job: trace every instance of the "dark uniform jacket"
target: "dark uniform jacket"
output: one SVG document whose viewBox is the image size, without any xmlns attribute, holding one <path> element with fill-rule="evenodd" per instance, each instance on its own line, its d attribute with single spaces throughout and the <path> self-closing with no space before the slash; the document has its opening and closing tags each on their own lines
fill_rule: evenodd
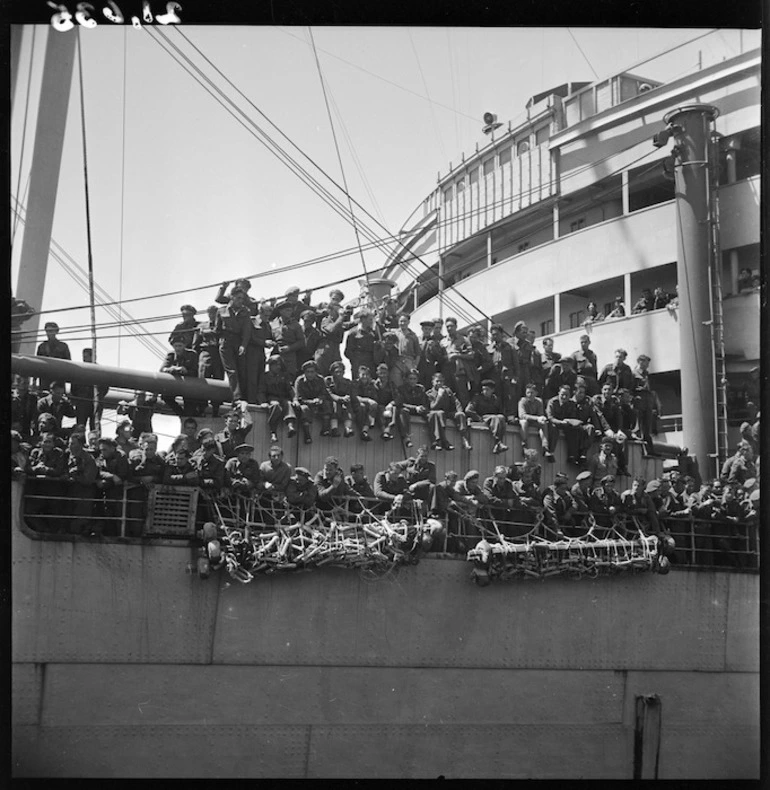
<svg viewBox="0 0 770 790">
<path fill-rule="evenodd" d="M 546 416 L 551 420 L 557 420 L 576 419 L 575 405 L 575 400 L 569 399 L 563 404 L 560 403 L 558 396 L 553 396 L 548 402 L 546 406 Z"/>
<path fill-rule="evenodd" d="M 348 396 L 350 402 L 355 402 L 356 387 L 353 381 L 343 376 L 341 379 L 336 379 L 332 376 L 327 376 L 324 380 L 327 390 L 331 399 L 335 402 L 340 401 Z"/>
<path fill-rule="evenodd" d="M 195 486 L 199 485 L 199 473 L 195 466 L 188 460 L 184 465 L 180 465 L 175 458 L 166 462 L 163 481 L 164 485 L 178 485 Z"/>
<path fill-rule="evenodd" d="M 113 475 L 117 476 L 124 482 L 129 478 L 129 466 L 127 457 L 119 448 L 109 459 L 105 459 L 102 455 L 97 456 L 95 459 L 99 474 L 103 481 L 109 484 L 113 484 L 111 477 Z"/>
<path fill-rule="evenodd" d="M 59 479 L 66 476 L 67 472 L 67 463 L 64 450 L 54 446 L 48 453 L 45 453 L 42 447 L 36 447 L 31 450 L 27 465 L 27 473 L 33 476 L 44 475 L 49 478 Z"/>
<path fill-rule="evenodd" d="M 345 348 L 345 355 L 351 362 L 354 367 L 365 365 L 369 367 L 373 373 L 375 369 L 375 352 L 378 342 L 374 330 L 363 330 L 360 326 L 350 332 L 347 336 Z"/>
<path fill-rule="evenodd" d="M 96 463 L 93 457 L 85 451 L 78 457 L 67 451 L 65 455 L 67 467 L 67 476 L 71 482 L 83 484 L 94 484 L 98 476 L 98 471 Z"/>
<path fill-rule="evenodd" d="M 397 496 L 408 492 L 408 485 L 405 478 L 400 474 L 395 480 L 388 480 L 388 470 L 384 470 L 379 472 L 375 475 L 373 488 L 376 498 L 386 502 L 393 502 Z"/>
<path fill-rule="evenodd" d="M 396 400 L 397 393 L 391 382 L 389 380 L 381 381 L 377 379 L 373 382 L 375 389 L 377 402 L 380 406 L 385 407 L 392 402 Z"/>
<path fill-rule="evenodd" d="M 37 405 L 37 414 L 38 416 L 44 413 L 50 413 L 56 420 L 57 428 L 61 428 L 61 424 L 63 416 L 75 418 L 76 414 L 75 407 L 67 397 L 64 395 L 58 403 L 54 403 L 52 395 L 50 394 L 38 400 Z"/>
<path fill-rule="evenodd" d="M 321 334 L 317 328 L 311 324 L 308 328 L 302 327 L 305 338 L 305 343 L 304 347 L 297 350 L 296 354 L 297 366 L 301 369 L 302 364 L 306 361 L 315 360 L 316 353 L 323 339 Z"/>
<path fill-rule="evenodd" d="M 499 505 L 504 504 L 509 507 L 515 505 L 520 500 L 514 488 L 513 483 L 510 479 L 506 478 L 500 481 L 494 476 L 490 476 L 485 479 L 483 485 L 483 489 L 488 498 L 490 504 L 495 505 Z"/>
<path fill-rule="evenodd" d="M 262 386 L 265 390 L 258 399 L 262 402 L 268 402 L 272 400 L 293 400 L 295 396 L 292 382 L 288 374 L 283 371 L 277 374 L 267 371 L 262 379 Z"/>
<path fill-rule="evenodd" d="M 559 389 L 563 385 L 567 385 L 574 389 L 577 377 L 577 374 L 574 369 L 566 370 L 560 362 L 553 365 L 549 374 L 547 375 L 543 393 L 544 401 L 556 395 Z"/>
<path fill-rule="evenodd" d="M 224 428 L 221 432 L 217 433 L 214 437 L 218 447 L 218 455 L 225 460 L 235 456 L 236 454 L 235 448 L 241 444 L 245 443 L 246 438 L 252 429 L 254 424 L 250 423 L 245 427 L 236 429 L 231 433 L 228 428 Z"/>
<path fill-rule="evenodd" d="M 405 410 L 411 413 L 416 413 L 417 408 L 422 407 L 427 411 L 429 403 L 425 390 L 422 385 L 418 384 L 412 386 L 405 382 L 402 386 L 396 388 L 395 397 L 397 404 L 406 408 Z"/>
<path fill-rule="evenodd" d="M 509 343 L 502 339 L 498 343 L 492 342 L 488 347 L 494 367 L 501 379 L 517 382 L 520 376 L 519 359 L 518 354 Z"/>
<path fill-rule="evenodd" d="M 610 506 L 614 506 L 618 512 L 622 509 L 622 503 L 620 494 L 614 489 L 606 489 L 602 487 L 598 487 L 593 490 L 590 497 L 589 504 L 591 511 L 597 514 L 608 514 Z"/>
<path fill-rule="evenodd" d="M 575 504 L 575 506 L 578 511 L 585 512 L 589 510 L 589 505 L 591 493 L 591 489 L 590 488 L 585 491 L 582 490 L 579 483 L 575 482 L 569 491 Z"/>
<path fill-rule="evenodd" d="M 626 388 L 633 392 L 634 386 L 634 379 L 632 369 L 625 363 L 616 366 L 614 362 L 603 367 L 599 378 L 599 385 L 602 386 L 606 383 L 612 384 L 614 394 L 621 388 Z"/>
<path fill-rule="evenodd" d="M 350 493 L 343 474 L 339 473 L 341 480 L 335 488 L 333 477 L 327 477 L 322 469 L 315 475 L 314 482 L 317 489 L 317 497 L 319 502 L 327 505 L 344 504 L 345 499 Z"/>
<path fill-rule="evenodd" d="M 568 523 L 571 519 L 571 512 L 576 504 L 569 493 L 558 494 L 554 486 L 549 486 L 546 490 L 543 497 L 543 515 L 545 523 L 549 526 L 555 528 L 562 524 Z"/>
<path fill-rule="evenodd" d="M 428 481 L 435 485 L 436 483 L 436 464 L 428 460 L 418 464 L 416 457 L 411 457 L 403 461 L 398 462 L 408 485 L 423 481 Z"/>
<path fill-rule="evenodd" d="M 67 360 L 71 360 L 71 356 L 69 348 L 67 344 L 57 339 L 52 341 L 46 340 L 39 344 L 35 355 L 46 357 Z"/>
<path fill-rule="evenodd" d="M 359 482 L 354 481 L 352 475 L 349 475 L 344 478 L 352 495 L 356 495 L 365 499 L 371 499 L 375 498 L 374 492 L 371 485 L 366 477 L 365 477 Z"/>
<path fill-rule="evenodd" d="M 293 507 L 298 507 L 306 510 L 314 507 L 316 503 L 318 491 L 314 482 L 308 478 L 293 476 L 289 480 L 286 489 L 286 498 L 289 505 Z"/>
<path fill-rule="evenodd" d="M 270 483 L 277 492 L 285 492 L 292 474 L 292 467 L 284 461 L 280 461 L 274 468 L 268 459 L 259 465 L 260 483 Z"/>
<path fill-rule="evenodd" d="M 173 344 L 177 339 L 183 340 L 186 348 L 191 348 L 196 331 L 199 326 L 199 321 L 193 320 L 190 322 L 183 321 L 176 324 L 168 339 L 169 344 Z"/>
<path fill-rule="evenodd" d="M 300 404 L 306 404 L 314 399 L 318 398 L 325 401 L 330 401 L 331 399 L 324 380 L 320 375 L 311 380 L 306 378 L 305 374 L 302 374 L 296 378 L 294 389 L 296 394 L 296 401 Z"/>
<path fill-rule="evenodd" d="M 229 304 L 222 307 L 218 310 L 215 326 L 220 347 L 224 344 L 247 347 L 251 335 L 252 325 L 248 308 L 242 307 L 237 311 Z"/>
<path fill-rule="evenodd" d="M 434 486 L 431 508 L 431 512 L 441 516 L 446 515 L 448 511 L 450 502 L 455 502 L 459 503 L 464 501 L 462 496 L 456 491 L 455 487 L 445 480 Z"/>
<path fill-rule="evenodd" d="M 181 355 L 177 355 L 174 351 L 168 353 L 163 364 L 160 369 L 161 372 L 166 372 L 181 376 L 194 377 L 198 377 L 198 363 L 197 354 L 190 350 L 185 350 Z M 181 368 L 181 370 L 169 370 L 172 368 Z"/>
<path fill-rule="evenodd" d="M 211 354 L 216 353 L 218 348 L 218 337 L 216 329 L 216 321 L 213 323 L 207 321 L 199 324 L 195 332 L 191 345 L 192 350 L 199 354 L 203 351 L 205 351 Z"/>
<path fill-rule="evenodd" d="M 214 454 L 207 457 L 204 455 L 197 456 L 193 462 L 198 472 L 200 480 L 200 485 L 212 487 L 220 491 L 225 485 L 225 465 L 223 459 Z"/>
<path fill-rule="evenodd" d="M 130 479 L 136 479 L 146 476 L 152 476 L 152 483 L 162 483 L 164 477 L 166 464 L 163 458 L 157 454 L 148 458 L 141 454 L 130 459 Z"/>
<path fill-rule="evenodd" d="M 458 398 L 449 387 L 443 385 L 439 388 L 432 387 L 425 393 L 428 401 L 428 407 L 430 411 L 440 411 L 451 416 L 464 411 Z"/>
<path fill-rule="evenodd" d="M 245 462 L 241 462 L 237 457 L 233 457 L 226 460 L 225 467 L 226 479 L 229 484 L 249 485 L 256 488 L 259 482 L 260 477 L 259 466 L 258 462 L 252 458 L 248 458 Z"/>
<path fill-rule="evenodd" d="M 620 406 L 618 401 L 614 396 L 610 396 L 607 400 L 603 400 L 601 395 L 596 395 L 592 399 L 595 410 L 602 415 L 610 428 L 614 431 L 620 430 Z"/>
<path fill-rule="evenodd" d="M 494 415 L 501 414 L 502 410 L 498 399 L 494 394 L 488 397 L 482 393 L 478 393 L 472 397 L 465 409 L 465 412 L 470 419 L 477 422 L 481 422 L 484 415 Z"/>
</svg>

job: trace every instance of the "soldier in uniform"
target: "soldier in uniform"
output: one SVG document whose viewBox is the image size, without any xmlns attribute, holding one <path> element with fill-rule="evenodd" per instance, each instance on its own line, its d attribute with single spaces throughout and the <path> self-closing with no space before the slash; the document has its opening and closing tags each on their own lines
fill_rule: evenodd
<svg viewBox="0 0 770 790">
<path fill-rule="evenodd" d="M 517 531 L 513 523 L 515 510 L 521 507 L 520 499 L 514 488 L 513 482 L 507 477 L 508 468 L 502 464 L 495 467 L 493 475 L 484 480 L 483 489 L 488 499 L 491 517 L 496 521 L 501 522 L 498 526 L 505 537 L 513 537 Z"/>
<path fill-rule="evenodd" d="M 325 459 L 323 469 L 316 474 L 314 481 L 318 492 L 317 499 L 317 505 L 320 510 L 327 514 L 335 511 L 346 510 L 348 497 L 350 493 L 342 470 L 339 466 L 337 458 L 330 456 Z"/>
<path fill-rule="evenodd" d="M 606 383 L 612 384 L 612 394 L 616 394 L 622 388 L 633 389 L 634 382 L 632 369 L 626 364 L 625 360 L 627 356 L 625 349 L 619 348 L 614 351 L 615 361 L 605 366 L 602 370 L 598 380 L 599 385 L 602 386 Z"/>
<path fill-rule="evenodd" d="M 263 379 L 263 391 L 259 394 L 258 399 L 262 406 L 269 409 L 268 414 L 268 425 L 270 432 L 270 441 L 275 444 L 278 440 L 277 433 L 278 426 L 282 420 L 287 424 L 287 437 L 291 438 L 296 435 L 296 415 L 292 404 L 295 397 L 292 380 L 286 372 L 282 359 L 278 357 L 271 357 L 268 362 L 268 370 Z"/>
<path fill-rule="evenodd" d="M 598 393 L 598 384 L 597 379 L 598 373 L 598 364 L 596 355 L 590 348 L 590 338 L 586 333 L 580 336 L 580 349 L 572 353 L 571 356 L 575 361 L 575 366 L 576 374 L 582 376 L 586 379 L 588 386 L 588 394 L 593 395 Z"/>
<path fill-rule="evenodd" d="M 215 297 L 214 301 L 218 304 L 226 305 L 231 301 L 233 292 L 237 289 L 241 290 L 243 294 L 243 304 L 250 316 L 257 316 L 258 308 L 258 303 L 248 295 L 251 287 L 251 282 L 245 278 L 239 278 L 234 281 L 233 288 L 230 293 L 229 297 L 224 294 L 230 281 L 224 281 L 221 285 Z"/>
<path fill-rule="evenodd" d="M 350 360 L 352 375 L 357 377 L 360 366 L 367 366 L 370 370 L 375 369 L 375 349 L 378 344 L 377 336 L 372 326 L 373 316 L 367 309 L 359 312 L 359 326 L 349 332 L 346 339 L 345 356 Z"/>
<path fill-rule="evenodd" d="M 287 300 L 278 304 L 275 310 L 279 317 L 272 321 L 273 339 L 275 343 L 272 351 L 273 355 L 279 354 L 283 360 L 287 372 L 290 377 L 298 374 L 297 354 L 305 347 L 305 336 L 302 328 L 293 315 L 295 309 L 292 303 Z"/>
<path fill-rule="evenodd" d="M 547 379 L 552 367 L 561 360 L 562 356 L 553 350 L 554 346 L 554 341 L 552 337 L 547 337 L 542 340 L 543 352 L 541 358 L 541 364 L 544 375 L 544 380 L 548 380 Z"/>
<path fill-rule="evenodd" d="M 318 374 L 315 362 L 307 360 L 302 367 L 302 374 L 297 377 L 294 388 L 295 392 L 295 398 L 294 409 L 301 422 L 304 441 L 307 445 L 313 442 L 310 431 L 314 413 L 320 415 L 322 420 L 321 436 L 330 436 L 330 423 L 332 411 L 332 402 L 324 381 Z"/>
<path fill-rule="evenodd" d="M 397 418 L 399 428 L 405 447 L 411 447 L 413 443 L 411 435 L 411 416 L 427 416 L 428 408 L 428 400 L 424 389 L 418 382 L 418 375 L 416 370 L 412 370 L 407 375 L 405 384 L 396 390 Z"/>
<path fill-rule="evenodd" d="M 411 457 L 403 461 L 397 462 L 407 483 L 407 489 L 414 499 L 422 502 L 423 515 L 427 515 L 428 510 L 433 498 L 433 490 L 437 481 L 435 464 L 428 459 L 428 445 L 421 445 L 417 450 L 416 456 Z"/>
<path fill-rule="evenodd" d="M 567 476 L 561 473 L 556 473 L 554 483 L 546 489 L 543 498 L 543 524 L 555 533 L 558 538 L 571 535 L 574 531 L 575 523 L 575 503 L 569 492 L 569 485 Z"/>
<path fill-rule="evenodd" d="M 139 442 L 139 453 L 134 454 L 129 458 L 130 472 L 130 479 L 134 481 L 145 485 L 162 483 L 165 471 L 165 461 L 157 452 L 158 437 L 150 432 L 140 435 Z"/>
<path fill-rule="evenodd" d="M 68 439 L 68 449 L 65 455 L 67 467 L 67 478 L 69 482 L 68 494 L 72 499 L 70 512 L 71 518 L 69 530 L 76 534 L 81 534 L 85 531 L 90 531 L 93 526 L 91 519 L 96 490 L 95 485 L 98 475 L 98 471 L 95 460 L 85 449 L 84 438 L 79 434 L 73 434 Z"/>
<path fill-rule="evenodd" d="M 401 386 L 408 372 L 413 369 L 417 369 L 419 374 L 419 366 L 421 355 L 421 348 L 420 341 L 414 331 L 409 328 L 409 316 L 402 314 L 398 316 L 398 329 L 394 331 L 398 356 L 395 362 L 390 368 L 391 379 L 396 387 Z"/>
<path fill-rule="evenodd" d="M 248 311 L 244 305 L 245 290 L 237 286 L 232 289 L 229 303 L 218 310 L 216 321 L 216 334 L 218 339 L 221 362 L 231 390 L 233 402 L 244 400 L 246 385 L 245 354 L 250 341 L 252 326 Z"/>
<path fill-rule="evenodd" d="M 543 398 L 546 403 L 551 399 L 557 395 L 559 390 L 562 386 L 566 385 L 571 389 L 575 386 L 577 379 L 577 375 L 575 371 L 575 361 L 571 356 L 560 358 L 559 362 L 553 365 L 550 372 L 546 378 L 546 382 L 543 394 Z"/>
<path fill-rule="evenodd" d="M 332 411 L 330 437 L 340 437 L 339 424 L 341 420 L 344 427 L 344 436 L 348 438 L 354 435 L 353 424 L 354 413 L 360 426 L 361 420 L 358 414 L 359 408 L 353 380 L 344 377 L 345 367 L 341 361 L 333 362 L 330 368 L 331 374 L 325 378 L 325 384 L 331 400 Z"/>
<path fill-rule="evenodd" d="M 444 324 L 448 335 L 440 342 L 446 352 L 449 366 L 451 370 L 451 381 L 455 383 L 450 385 L 465 409 L 471 397 L 473 384 L 477 376 L 477 372 L 474 363 L 474 352 L 468 339 L 457 331 L 457 320 L 449 316 Z"/>
<path fill-rule="evenodd" d="M 428 401 L 428 422 L 431 434 L 433 438 L 432 449 L 439 450 L 453 450 L 454 446 L 446 439 L 446 422 L 449 418 L 454 421 L 462 438 L 464 448 L 468 451 L 472 449 L 466 415 L 458 398 L 444 382 L 443 375 L 438 372 L 433 375 L 432 386 L 426 393 Z"/>
<path fill-rule="evenodd" d="M 66 484 L 67 464 L 64 450 L 56 445 L 56 435 L 50 431 L 41 434 L 39 445 L 30 451 L 25 471 L 28 477 L 25 490 L 27 497 L 25 504 L 25 520 L 36 532 L 56 532 L 62 522 L 54 517 L 62 512 L 61 501 L 56 498 L 66 496 Z"/>
<path fill-rule="evenodd" d="M 285 494 L 289 515 L 303 523 L 309 514 L 315 510 L 318 496 L 318 490 L 316 485 L 312 480 L 310 471 L 306 468 L 300 466 L 295 469 L 287 484 Z"/>
<path fill-rule="evenodd" d="M 394 382 L 394 377 L 393 370 L 399 358 L 397 343 L 397 337 L 395 333 L 390 331 L 386 331 L 379 342 L 375 344 L 374 355 L 374 361 L 375 365 L 383 364 L 387 365 L 391 382 Z"/>
<path fill-rule="evenodd" d="M 501 324 L 493 324 L 490 329 L 490 340 L 489 351 L 492 357 L 493 367 L 493 374 L 487 377 L 496 381 L 496 392 L 507 420 L 515 416 L 518 398 L 520 373 L 519 364 L 519 355 L 504 338 L 504 331 Z"/>
<path fill-rule="evenodd" d="M 199 483 L 199 476 L 198 471 L 191 461 L 190 456 L 190 452 L 185 446 L 180 446 L 174 453 L 173 459 L 167 460 L 164 472 L 163 485 L 172 485 L 197 486 Z"/>
<path fill-rule="evenodd" d="M 482 326 L 476 325 L 469 328 L 467 333 L 467 337 L 473 351 L 473 364 L 475 372 L 472 379 L 470 389 L 472 394 L 476 394 L 480 389 L 480 381 L 485 378 L 495 378 L 497 373 L 495 364 L 492 355 L 485 342 L 485 332 Z"/>
<path fill-rule="evenodd" d="M 39 344 L 36 353 L 37 356 L 66 360 L 71 360 L 71 354 L 68 345 L 56 337 L 59 330 L 58 324 L 53 321 L 45 322 L 44 328 L 47 338 L 46 340 Z M 39 391 L 48 390 L 50 385 L 50 379 L 41 376 L 39 380 Z"/>
<path fill-rule="evenodd" d="M 474 395 L 465 408 L 465 413 L 470 420 L 476 422 L 484 422 L 487 426 L 494 439 L 493 454 L 504 452 L 509 448 L 503 442 L 505 436 L 506 422 L 498 400 L 494 393 L 495 383 L 492 379 L 486 379 L 481 382 L 481 393 Z"/>
<path fill-rule="evenodd" d="M 201 444 L 201 453 L 193 461 L 199 476 L 199 484 L 202 489 L 215 495 L 220 493 L 225 486 L 225 462 L 217 455 L 218 445 L 214 438 L 204 438 Z M 212 509 L 211 516 L 216 516 Z"/>
<path fill-rule="evenodd" d="M 102 503 L 97 503 L 96 514 L 105 519 L 105 523 L 96 527 L 97 534 L 118 535 L 120 531 L 118 521 L 120 514 L 120 503 L 122 499 L 124 483 L 129 479 L 129 466 L 127 456 L 118 448 L 114 439 L 107 437 L 102 437 L 98 442 L 99 452 L 95 460 L 98 471 L 98 476 L 96 480 L 97 498 L 101 495 Z"/>
<path fill-rule="evenodd" d="M 390 380 L 389 371 L 386 364 L 376 366 L 377 378 L 373 381 L 378 405 L 378 421 L 382 432 L 381 435 L 383 440 L 392 440 L 400 419 L 400 405 L 398 401 L 398 395 Z"/>
<path fill-rule="evenodd" d="M 225 478 L 229 487 L 237 494 L 250 498 L 255 495 L 259 482 L 259 466 L 252 456 L 254 448 L 250 444 L 242 443 L 235 448 L 235 456 L 228 459 L 225 464 Z"/>
<path fill-rule="evenodd" d="M 176 337 L 173 343 L 173 351 L 168 353 L 164 362 L 160 368 L 160 372 L 168 373 L 178 378 L 185 377 L 193 378 L 198 376 L 198 360 L 196 354 L 191 350 L 186 349 L 182 337 Z M 175 397 L 170 396 L 164 400 L 169 407 L 180 416 L 187 416 L 201 413 L 201 407 L 205 408 L 205 405 L 198 401 L 181 398 L 181 406 L 177 405 Z"/>
<path fill-rule="evenodd" d="M 380 408 L 378 403 L 379 391 L 371 376 L 369 369 L 365 366 L 360 366 L 358 374 L 358 378 L 355 384 L 355 397 L 356 407 L 354 412 L 357 426 L 360 432 L 360 436 L 363 441 L 372 441 L 368 430 L 375 425 L 379 425 Z"/>
<path fill-rule="evenodd" d="M 408 484 L 398 463 L 392 461 L 387 469 L 379 472 L 375 475 L 373 487 L 375 497 L 388 508 L 388 517 L 392 519 L 410 518 L 412 514 L 412 507 L 413 497 L 408 488 Z"/>
<path fill-rule="evenodd" d="M 590 471 L 585 470 L 576 475 L 576 481 L 570 489 L 570 493 L 575 503 L 576 510 L 583 514 L 588 513 L 590 509 L 589 504 L 593 479 Z"/>
<path fill-rule="evenodd" d="M 218 346 L 218 340 L 216 330 L 216 318 L 219 308 L 215 305 L 210 305 L 207 310 L 208 320 L 199 324 L 193 336 L 191 347 L 194 353 L 198 354 L 198 377 L 207 379 L 224 380 L 224 372 Z M 211 400 L 213 418 L 218 415 L 221 402 Z"/>
<path fill-rule="evenodd" d="M 297 354 L 297 362 L 300 368 L 305 361 L 314 360 L 318 365 L 317 358 L 317 352 L 322 339 L 322 335 L 316 325 L 317 317 L 315 311 L 311 309 L 304 309 L 300 316 L 301 324 L 305 338 L 305 346 Z"/>
<path fill-rule="evenodd" d="M 598 486 L 601 480 L 609 474 L 614 478 L 618 473 L 618 460 L 613 451 L 614 443 L 612 439 L 605 437 L 601 442 L 600 451 L 591 458 L 588 464 L 588 469 L 592 478 L 591 483 L 593 487 Z"/>
<path fill-rule="evenodd" d="M 283 460 L 283 451 L 279 446 L 275 445 L 269 447 L 268 460 L 262 462 L 259 467 L 260 477 L 259 488 L 262 500 L 266 502 L 284 497 L 292 474 L 292 467 Z"/>
<path fill-rule="evenodd" d="M 516 395 L 532 380 L 531 373 L 532 346 L 528 340 L 529 334 L 529 330 L 524 321 L 519 321 L 514 325 L 513 336 L 511 345 L 518 356 L 519 364 L 519 389 Z"/>
<path fill-rule="evenodd" d="M 541 441 L 541 445 L 545 445 L 545 438 L 544 427 L 547 420 L 545 413 L 543 402 L 537 395 L 537 386 L 533 383 L 529 383 L 525 389 L 525 395 L 519 400 L 518 407 L 518 416 L 521 439 L 522 451 L 528 449 L 529 433 L 529 426 L 533 424 L 537 425 Z"/>
<path fill-rule="evenodd" d="M 363 512 L 364 508 L 372 509 L 376 506 L 373 501 L 375 498 L 374 492 L 365 474 L 363 465 L 359 463 L 355 463 L 350 466 L 350 473 L 345 479 L 350 495 L 353 499 L 348 504 L 348 508 L 351 513 L 359 513 Z"/>
<path fill-rule="evenodd" d="M 186 303 L 180 309 L 182 321 L 176 324 L 168 339 L 169 344 L 173 346 L 176 340 L 179 339 L 183 342 L 183 348 L 190 349 L 192 346 L 194 336 L 200 323 L 194 319 L 197 312 L 195 307 Z"/>
<path fill-rule="evenodd" d="M 620 495 L 615 488 L 615 477 L 608 474 L 601 479 L 601 485 L 592 491 L 589 503 L 592 512 L 598 525 L 605 527 L 610 527 L 615 516 L 621 514 L 623 506 Z"/>
<path fill-rule="evenodd" d="M 76 409 L 65 394 L 65 386 L 64 382 L 54 381 L 50 383 L 50 393 L 37 401 L 37 412 L 38 418 L 43 414 L 50 414 L 54 418 L 55 424 L 54 430 L 57 435 L 63 438 L 69 435 L 69 429 L 62 428 L 62 421 L 64 417 L 76 418 Z"/>
<path fill-rule="evenodd" d="M 650 357 L 642 353 L 637 359 L 637 367 L 633 369 L 634 385 L 634 404 L 637 414 L 637 438 L 641 438 L 649 455 L 653 453 L 652 435 L 657 433 L 656 425 L 659 407 L 659 401 L 657 395 L 650 387 L 649 370 Z"/>
<path fill-rule="evenodd" d="M 543 446 L 543 453 L 547 461 L 555 462 L 554 451 L 559 440 L 559 430 L 563 428 L 567 445 L 568 456 L 574 459 L 579 455 L 580 429 L 570 425 L 567 421 L 575 419 L 575 402 L 570 398 L 571 390 L 567 385 L 563 385 L 556 396 L 550 399 L 546 405 L 546 414 L 547 420 Z"/>
<path fill-rule="evenodd" d="M 215 434 L 214 438 L 217 443 L 218 455 L 226 460 L 236 455 L 236 447 L 244 443 L 246 438 L 253 428 L 253 420 L 250 413 L 233 409 L 225 415 L 225 424 L 222 430 Z"/>
<path fill-rule="evenodd" d="M 592 400 L 588 398 L 585 386 L 577 386 L 573 395 L 574 409 L 574 417 L 580 424 L 576 426 L 581 433 L 578 448 L 577 463 L 581 464 L 585 463 L 589 451 L 595 441 L 600 438 L 603 434 L 612 438 L 614 435 L 600 411 L 596 409 Z"/>
<path fill-rule="evenodd" d="M 336 361 L 341 361 L 341 346 L 345 332 L 354 326 L 348 319 L 347 314 L 342 312 L 341 303 L 333 300 L 327 305 L 325 313 L 320 322 L 320 338 L 315 357 L 320 375 L 325 376 L 329 374 L 330 365 Z M 340 290 L 332 293 L 341 294 Z"/>
</svg>

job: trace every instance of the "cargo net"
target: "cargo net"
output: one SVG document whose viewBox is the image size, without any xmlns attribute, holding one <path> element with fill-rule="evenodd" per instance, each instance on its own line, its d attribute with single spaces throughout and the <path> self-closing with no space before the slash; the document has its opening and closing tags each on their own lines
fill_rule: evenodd
<svg viewBox="0 0 770 790">
<path fill-rule="evenodd" d="M 264 502 L 235 494 L 224 497 L 206 497 L 209 519 L 198 533 L 201 543 L 198 552 L 198 574 L 204 579 L 213 571 L 225 568 L 232 578 L 242 583 L 250 583 L 256 575 L 307 570 L 327 566 L 358 569 L 364 579 L 381 579 L 393 574 L 399 567 L 418 563 L 421 555 L 428 550 L 434 538 L 444 529 L 440 521 L 423 517 L 419 507 L 410 507 L 410 513 L 375 513 L 358 499 L 357 512 L 353 515 L 345 505 L 324 511 L 314 509 L 300 510 L 288 507 L 282 501 Z"/>
<path fill-rule="evenodd" d="M 543 579 L 554 576 L 565 576 L 573 580 L 651 571 L 664 574 L 670 570 L 669 557 L 673 555 L 675 548 L 674 540 L 667 534 L 649 535 L 637 519 L 614 521 L 612 525 L 599 527 L 589 515 L 582 527 L 570 529 L 581 534 L 567 536 L 562 529 L 555 533 L 538 522 L 529 533 L 515 538 L 505 537 L 492 521 L 491 526 L 478 524 L 483 536 L 473 548 L 467 552 L 467 560 L 475 564 L 471 576 L 474 582 L 480 586 L 486 586 L 495 580 L 530 579 Z"/>
</svg>

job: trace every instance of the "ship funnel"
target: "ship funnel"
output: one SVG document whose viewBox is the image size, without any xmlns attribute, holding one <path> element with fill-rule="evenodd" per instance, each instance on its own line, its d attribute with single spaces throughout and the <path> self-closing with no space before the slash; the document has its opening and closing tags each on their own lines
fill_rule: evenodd
<svg viewBox="0 0 770 790">
<path fill-rule="evenodd" d="M 392 288 L 396 285 L 395 281 L 384 278 L 368 278 L 368 293 L 375 305 L 379 305 L 381 303 L 384 296 L 389 296 Z"/>
</svg>

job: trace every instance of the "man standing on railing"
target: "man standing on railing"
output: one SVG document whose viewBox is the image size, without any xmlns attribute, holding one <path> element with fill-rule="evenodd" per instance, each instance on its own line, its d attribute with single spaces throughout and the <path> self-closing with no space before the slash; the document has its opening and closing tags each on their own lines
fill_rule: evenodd
<svg viewBox="0 0 770 790">
<path fill-rule="evenodd" d="M 252 327 L 249 312 L 244 305 L 245 291 L 240 287 L 235 286 L 231 291 L 229 303 L 218 310 L 215 327 L 219 345 L 219 351 L 223 369 L 227 377 L 231 392 L 233 402 L 244 400 L 246 382 L 245 357 L 247 347 L 250 341 Z"/>
</svg>

